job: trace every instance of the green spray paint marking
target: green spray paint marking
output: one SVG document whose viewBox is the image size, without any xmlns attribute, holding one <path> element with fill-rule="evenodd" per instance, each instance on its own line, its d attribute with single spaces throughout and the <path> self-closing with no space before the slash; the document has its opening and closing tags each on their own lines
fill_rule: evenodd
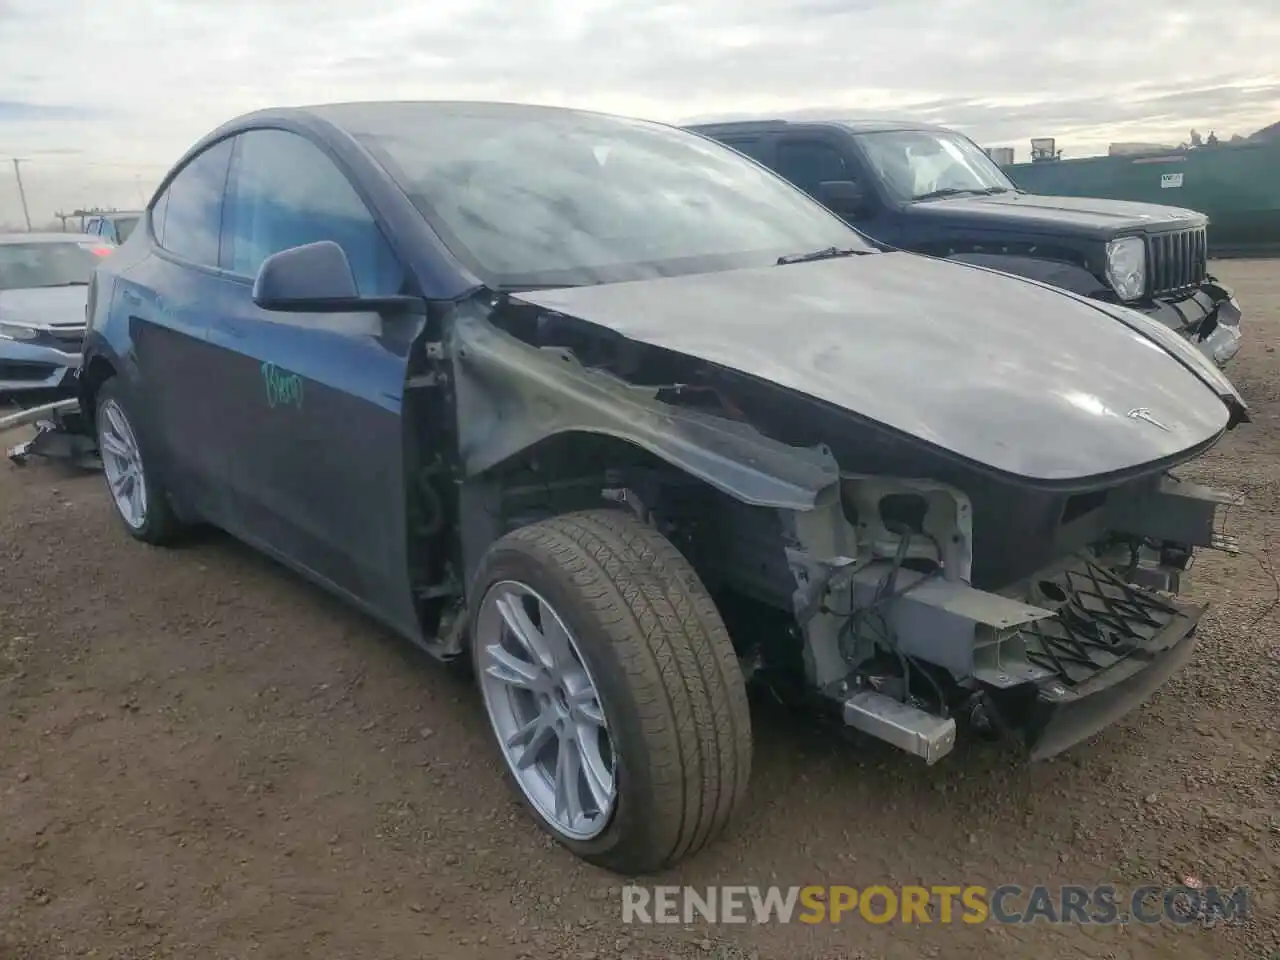
<svg viewBox="0 0 1280 960">
<path fill-rule="evenodd" d="M 279 406 L 291 406 L 301 410 L 303 403 L 303 382 L 301 377 L 278 368 L 274 363 L 265 362 L 260 366 L 266 389 L 268 404 L 272 408 Z"/>
</svg>

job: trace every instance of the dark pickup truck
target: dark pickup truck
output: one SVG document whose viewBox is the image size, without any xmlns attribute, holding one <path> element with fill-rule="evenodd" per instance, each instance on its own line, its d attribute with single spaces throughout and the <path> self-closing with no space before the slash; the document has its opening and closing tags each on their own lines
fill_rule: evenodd
<svg viewBox="0 0 1280 960">
<path fill-rule="evenodd" d="M 813 196 L 880 245 L 983 266 L 1045 282 L 1083 296 L 1132 307 L 1184 335 L 1221 366 L 1239 349 L 1241 312 L 1235 298 L 1207 271 L 1207 216 L 1177 207 L 1088 198 L 1038 196 L 1020 190 L 975 142 L 952 130 L 923 124 L 879 121 L 749 121 L 695 125 L 688 129 L 721 142 L 767 166 Z"/>
</svg>

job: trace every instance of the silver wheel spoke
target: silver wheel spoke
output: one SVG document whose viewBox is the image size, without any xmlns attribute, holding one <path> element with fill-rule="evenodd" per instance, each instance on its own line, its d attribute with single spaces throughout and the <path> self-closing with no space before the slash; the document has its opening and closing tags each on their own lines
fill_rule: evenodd
<svg viewBox="0 0 1280 960">
<path fill-rule="evenodd" d="M 552 666 L 553 662 L 544 639 L 528 615 L 520 597 L 508 593 L 496 602 L 507 626 L 517 641 L 530 653 L 531 657 L 544 666 Z"/>
<path fill-rule="evenodd" d="M 595 693 L 594 689 L 589 688 L 581 691 L 569 698 L 569 705 L 576 710 L 581 719 L 597 727 L 605 727 L 605 722 L 603 713 Z"/>
<path fill-rule="evenodd" d="M 136 477 L 131 477 L 130 488 L 128 492 L 129 502 L 133 511 L 133 516 L 135 520 L 140 520 L 144 512 L 144 508 L 141 485 Z"/>
<path fill-rule="evenodd" d="M 114 404 L 110 404 L 104 408 L 112 430 L 118 438 L 124 439 L 131 432 L 115 408 Z"/>
<path fill-rule="evenodd" d="M 557 816 L 563 817 L 572 829 L 583 816 L 579 790 L 581 775 L 581 755 L 575 743 L 568 736 L 561 736 L 558 747 L 555 771 L 555 808 Z"/>
<path fill-rule="evenodd" d="M 131 455 L 130 452 L 118 435 L 113 432 L 104 431 L 101 438 L 101 444 L 105 452 L 123 460 L 127 461 Z"/>
<path fill-rule="evenodd" d="M 582 841 L 599 835 L 608 826 L 618 796 L 612 743 L 600 695 L 571 630 L 543 597 L 519 581 L 506 580 L 494 584 L 486 593 L 477 612 L 473 635 L 481 690 L 491 722 L 511 773 L 532 807 L 555 832 Z"/>
<path fill-rule="evenodd" d="M 486 655 L 490 662 L 486 667 L 485 672 L 511 686 L 534 691 L 539 685 L 540 675 L 537 667 L 512 654 L 497 644 L 491 644 L 485 648 Z"/>
<path fill-rule="evenodd" d="M 604 811 L 608 810 L 614 787 L 612 774 L 608 771 L 597 748 L 591 745 L 595 742 L 595 736 L 597 732 L 594 728 L 589 728 L 590 739 L 583 739 L 583 730 L 581 726 L 573 742 L 579 754 L 579 761 L 584 779 L 596 810 Z"/>
<path fill-rule="evenodd" d="M 567 632 L 552 609 L 546 604 L 539 601 L 541 628 L 540 635 L 554 665 L 555 672 L 564 680 L 572 673 L 581 672 Z M 589 684 L 584 672 L 581 680 Z"/>
<path fill-rule="evenodd" d="M 533 765 L 547 744 L 555 739 L 555 728 L 544 714 L 540 714 L 518 731 L 507 741 L 508 747 L 521 747 L 521 752 L 516 762 L 517 769 L 527 769 Z"/>
</svg>

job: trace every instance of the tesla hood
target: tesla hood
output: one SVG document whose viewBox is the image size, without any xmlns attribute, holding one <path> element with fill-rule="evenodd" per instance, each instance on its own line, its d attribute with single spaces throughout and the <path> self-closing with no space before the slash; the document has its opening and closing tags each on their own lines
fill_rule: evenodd
<svg viewBox="0 0 1280 960">
<path fill-rule="evenodd" d="M 1089 303 L 1044 286 L 962 265 L 902 252 L 677 277 L 522 293 L 516 299 L 612 330 L 628 338 L 764 379 L 917 438 L 963 458 L 1018 477 L 1046 482 L 1080 480 L 1182 457 L 1216 439 L 1228 426 L 1229 408 L 1201 378 L 1152 339 Z"/>
</svg>

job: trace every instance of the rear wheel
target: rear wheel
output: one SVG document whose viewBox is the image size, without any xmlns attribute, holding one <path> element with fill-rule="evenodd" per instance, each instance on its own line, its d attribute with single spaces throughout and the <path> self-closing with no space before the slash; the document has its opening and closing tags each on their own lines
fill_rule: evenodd
<svg viewBox="0 0 1280 960">
<path fill-rule="evenodd" d="M 560 516 L 516 530 L 493 545 L 480 565 L 473 594 L 471 646 L 481 692 L 509 774 L 525 804 L 547 831 L 585 860 L 622 873 L 637 874 L 664 868 L 699 850 L 721 832 L 744 798 L 751 762 L 751 730 L 743 679 L 724 624 L 695 572 L 671 543 L 651 528 L 618 511 L 598 510 Z"/>
<path fill-rule="evenodd" d="M 98 448 L 109 489 L 118 514 L 131 536 L 139 540 L 157 545 L 170 542 L 179 534 L 181 527 L 170 505 L 166 491 L 152 472 L 148 470 L 139 431 L 117 380 L 113 378 L 102 385 L 97 394 L 95 421 Z"/>
</svg>

